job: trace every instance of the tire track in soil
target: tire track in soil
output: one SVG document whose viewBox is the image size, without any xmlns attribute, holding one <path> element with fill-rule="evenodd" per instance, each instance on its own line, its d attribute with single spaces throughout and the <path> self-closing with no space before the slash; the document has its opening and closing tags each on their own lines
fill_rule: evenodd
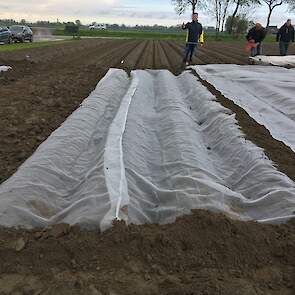
<svg viewBox="0 0 295 295">
<path fill-rule="evenodd" d="M 143 62 L 143 58 L 144 60 L 148 53 L 148 51 L 147 50 L 149 46 L 149 42 L 150 41 L 146 40 L 143 47 L 141 51 L 136 59 L 136 61 L 134 67 L 131 69 L 139 69 L 139 64 Z M 146 68 L 146 64 L 144 62 L 143 64 L 143 68 Z M 138 50 L 139 52 L 139 49 Z"/>
<path fill-rule="evenodd" d="M 141 69 L 153 69 L 154 67 L 154 42 L 153 40 L 149 40 L 145 49 L 144 50 L 143 54 L 138 63 L 136 67 L 136 68 Z"/>
<path fill-rule="evenodd" d="M 225 47 L 222 45 L 220 45 L 216 48 L 210 49 L 210 48 L 208 49 L 211 53 L 216 51 L 218 55 L 222 55 L 226 57 L 229 61 L 229 63 L 233 63 L 232 61 L 233 59 L 239 62 L 239 64 L 246 64 L 248 60 L 248 56 L 246 53 L 244 48 L 239 50 L 232 49 L 231 47 Z"/>
<path fill-rule="evenodd" d="M 156 41 L 153 41 L 153 67 L 151 68 L 155 69 L 156 65 Z"/>
<path fill-rule="evenodd" d="M 133 70 L 137 68 L 139 63 L 140 63 L 141 58 L 144 56 L 146 49 L 148 45 L 148 41 L 146 40 L 144 41 L 140 41 L 136 47 L 132 49 L 124 59 L 124 64 L 121 64 L 121 68 L 128 72 L 129 73 Z"/>
<path fill-rule="evenodd" d="M 224 54 L 225 53 L 219 53 L 221 52 L 208 48 L 206 48 L 206 52 L 212 57 L 216 57 L 218 59 L 222 60 L 224 64 L 225 63 L 230 63 L 241 64 L 245 64 L 245 61 L 244 61 L 239 58 L 234 57 L 230 57 Z"/>
<path fill-rule="evenodd" d="M 109 45 L 114 42 L 111 40 L 104 40 L 97 43 L 91 43 L 90 46 L 79 46 L 78 49 L 80 50 L 67 50 L 65 55 L 65 50 L 61 49 L 62 53 L 61 54 L 53 47 L 50 49 L 54 49 L 55 52 L 48 57 L 44 57 L 44 60 L 36 63 L 30 63 L 25 74 L 21 73 L 20 76 L 18 72 L 22 66 L 23 68 L 26 61 L 22 61 L 20 65 L 15 67 L 11 73 L 9 72 L 9 76 L 13 76 L 11 80 L 2 87 L 1 86 L 0 93 L 1 96 L 1 90 L 3 90 L 12 83 L 16 84 L 16 87 L 18 87 L 17 83 L 22 79 L 27 80 L 32 76 L 36 76 L 36 72 L 38 72 L 38 78 L 44 77 L 47 75 L 49 79 L 53 71 L 51 71 L 51 67 L 48 67 L 48 64 L 54 65 L 54 76 L 57 77 L 57 70 L 65 71 L 69 67 L 69 63 L 72 66 L 76 65 L 83 66 L 80 64 L 80 59 L 84 59 L 87 57 L 86 61 L 83 65 L 90 64 L 86 62 L 90 55 L 93 59 L 99 54 L 103 53 Z M 74 54 L 75 58 L 72 58 Z M 24 66 L 27 67 L 27 65 Z"/>
<path fill-rule="evenodd" d="M 155 61 L 155 69 L 171 69 L 171 65 L 170 65 L 166 55 L 161 45 L 160 41 L 156 41 L 155 54 L 156 52 Z"/>
<path fill-rule="evenodd" d="M 168 41 L 160 41 L 160 46 L 162 50 L 163 54 L 164 54 L 169 66 L 166 68 L 171 72 L 177 75 L 181 73 L 183 70 L 183 64 L 181 60 L 181 56 L 173 51 L 169 50 L 170 48 L 167 42 Z"/>
<path fill-rule="evenodd" d="M 112 40 L 99 40 L 99 42 L 92 43 L 87 43 L 83 42 L 78 44 L 58 44 L 50 47 L 50 49 L 46 52 L 46 47 L 36 48 L 25 50 L 21 50 L 12 52 L 14 58 L 10 59 L 8 53 L 5 51 L 1 58 L 7 57 L 4 63 L 8 63 L 13 67 L 13 71 L 2 74 L 0 82 L 2 88 L 12 83 L 15 83 L 21 79 L 36 75 L 36 71 L 40 72 L 41 75 L 45 75 L 48 71 L 48 63 L 54 64 L 55 69 L 63 69 L 70 63 L 74 63 L 86 50 L 86 52 L 92 48 L 101 48 L 101 46 L 105 46 L 112 42 Z M 30 55 L 30 58 L 25 57 Z"/>
<path fill-rule="evenodd" d="M 96 65 L 107 70 L 111 67 L 114 67 L 121 68 L 125 69 L 124 64 L 123 67 L 121 62 L 125 60 L 140 44 L 140 41 L 128 41 L 128 43 L 125 43 L 124 46 L 121 46 L 113 48 L 107 52 L 103 57 L 102 55 Z"/>
</svg>

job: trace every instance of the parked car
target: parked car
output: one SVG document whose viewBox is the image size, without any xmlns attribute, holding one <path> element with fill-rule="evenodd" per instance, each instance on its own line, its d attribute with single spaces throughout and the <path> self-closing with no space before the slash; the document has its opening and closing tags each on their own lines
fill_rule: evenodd
<svg viewBox="0 0 295 295">
<path fill-rule="evenodd" d="M 31 42 L 33 42 L 33 33 L 31 29 L 27 26 L 17 25 L 15 25 L 10 27 L 10 30 L 12 34 L 12 37 L 13 41 L 17 41 L 22 43 L 26 41 L 27 40 Z"/>
<path fill-rule="evenodd" d="M 90 25 L 89 28 L 91 30 L 106 30 L 107 28 L 106 24 L 92 24 L 94 25 Z"/>
<path fill-rule="evenodd" d="M 7 28 L 0 27 L 0 43 L 12 43 L 12 36 L 11 31 Z"/>
</svg>

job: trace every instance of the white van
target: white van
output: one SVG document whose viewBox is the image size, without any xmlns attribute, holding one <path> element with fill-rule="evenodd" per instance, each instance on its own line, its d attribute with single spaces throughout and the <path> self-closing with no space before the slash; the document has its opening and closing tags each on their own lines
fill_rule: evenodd
<svg viewBox="0 0 295 295">
<path fill-rule="evenodd" d="M 107 28 L 106 24 L 92 24 L 94 25 L 90 25 L 89 28 L 91 30 L 106 30 Z"/>
</svg>

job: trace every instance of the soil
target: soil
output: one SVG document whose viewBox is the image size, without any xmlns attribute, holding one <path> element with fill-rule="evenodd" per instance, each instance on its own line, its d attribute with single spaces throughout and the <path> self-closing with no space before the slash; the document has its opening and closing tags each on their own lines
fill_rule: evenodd
<svg viewBox="0 0 295 295">
<path fill-rule="evenodd" d="M 117 221 L 113 228 L 103 233 L 82 231 L 78 228 L 65 225 L 58 225 L 52 228 L 30 231 L 18 229 L 0 229 L 0 294 L 33 294 L 92 294 L 96 295 L 145 294 L 220 294 L 258 295 L 267 294 L 295 294 L 295 220 L 283 225 L 266 225 L 253 222 L 243 222 L 232 220 L 222 215 L 196 209 L 193 214 L 179 219 L 173 224 L 159 225 L 126 226 Z M 0 64 L 10 65 L 14 70 L 0 74 L 0 183 L 8 178 L 34 151 L 78 106 L 111 67 L 119 67 L 128 71 L 138 68 L 160 69 L 165 68 L 178 75 L 183 69 L 181 59 L 183 44 L 171 41 L 154 41 L 87 39 L 48 47 L 29 49 L 0 54 Z M 294 180 L 294 154 L 284 144 L 273 139 L 267 130 L 251 119 L 247 113 L 219 93 L 209 84 L 204 84 L 223 105 L 235 112 L 240 125 L 247 137 L 262 148 L 279 169 Z M 198 64 L 215 63 L 231 63 L 244 64 L 248 62 L 243 43 L 211 42 L 199 50 L 194 62 Z M 265 54 L 277 54 L 277 44 L 265 44 L 264 49 Z M 290 53 L 295 54 L 293 46 Z"/>
<path fill-rule="evenodd" d="M 254 222 L 242 222 L 232 220 L 222 215 L 199 210 L 190 215 L 182 217 L 172 224 L 162 225 L 131 225 L 127 227 L 123 222 L 115 222 L 114 227 L 103 233 L 82 231 L 78 228 L 65 225 L 59 225 L 49 229 L 29 231 L 6 229 L 0 230 L 0 294 L 81 294 L 128 295 L 132 294 L 199 295 L 263 295 L 288 295 L 295 294 L 295 221 L 279 226 L 258 224 Z"/>
</svg>

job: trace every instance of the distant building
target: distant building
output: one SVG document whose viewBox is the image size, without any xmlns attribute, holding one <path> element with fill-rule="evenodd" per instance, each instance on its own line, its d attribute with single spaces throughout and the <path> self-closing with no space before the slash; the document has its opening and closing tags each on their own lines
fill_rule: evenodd
<svg viewBox="0 0 295 295">
<path fill-rule="evenodd" d="M 215 32 L 216 30 L 214 26 L 205 26 L 204 29 L 205 32 Z"/>
<path fill-rule="evenodd" d="M 269 26 L 268 31 L 269 33 L 273 34 L 277 34 L 278 31 L 278 27 L 276 26 Z"/>
</svg>

